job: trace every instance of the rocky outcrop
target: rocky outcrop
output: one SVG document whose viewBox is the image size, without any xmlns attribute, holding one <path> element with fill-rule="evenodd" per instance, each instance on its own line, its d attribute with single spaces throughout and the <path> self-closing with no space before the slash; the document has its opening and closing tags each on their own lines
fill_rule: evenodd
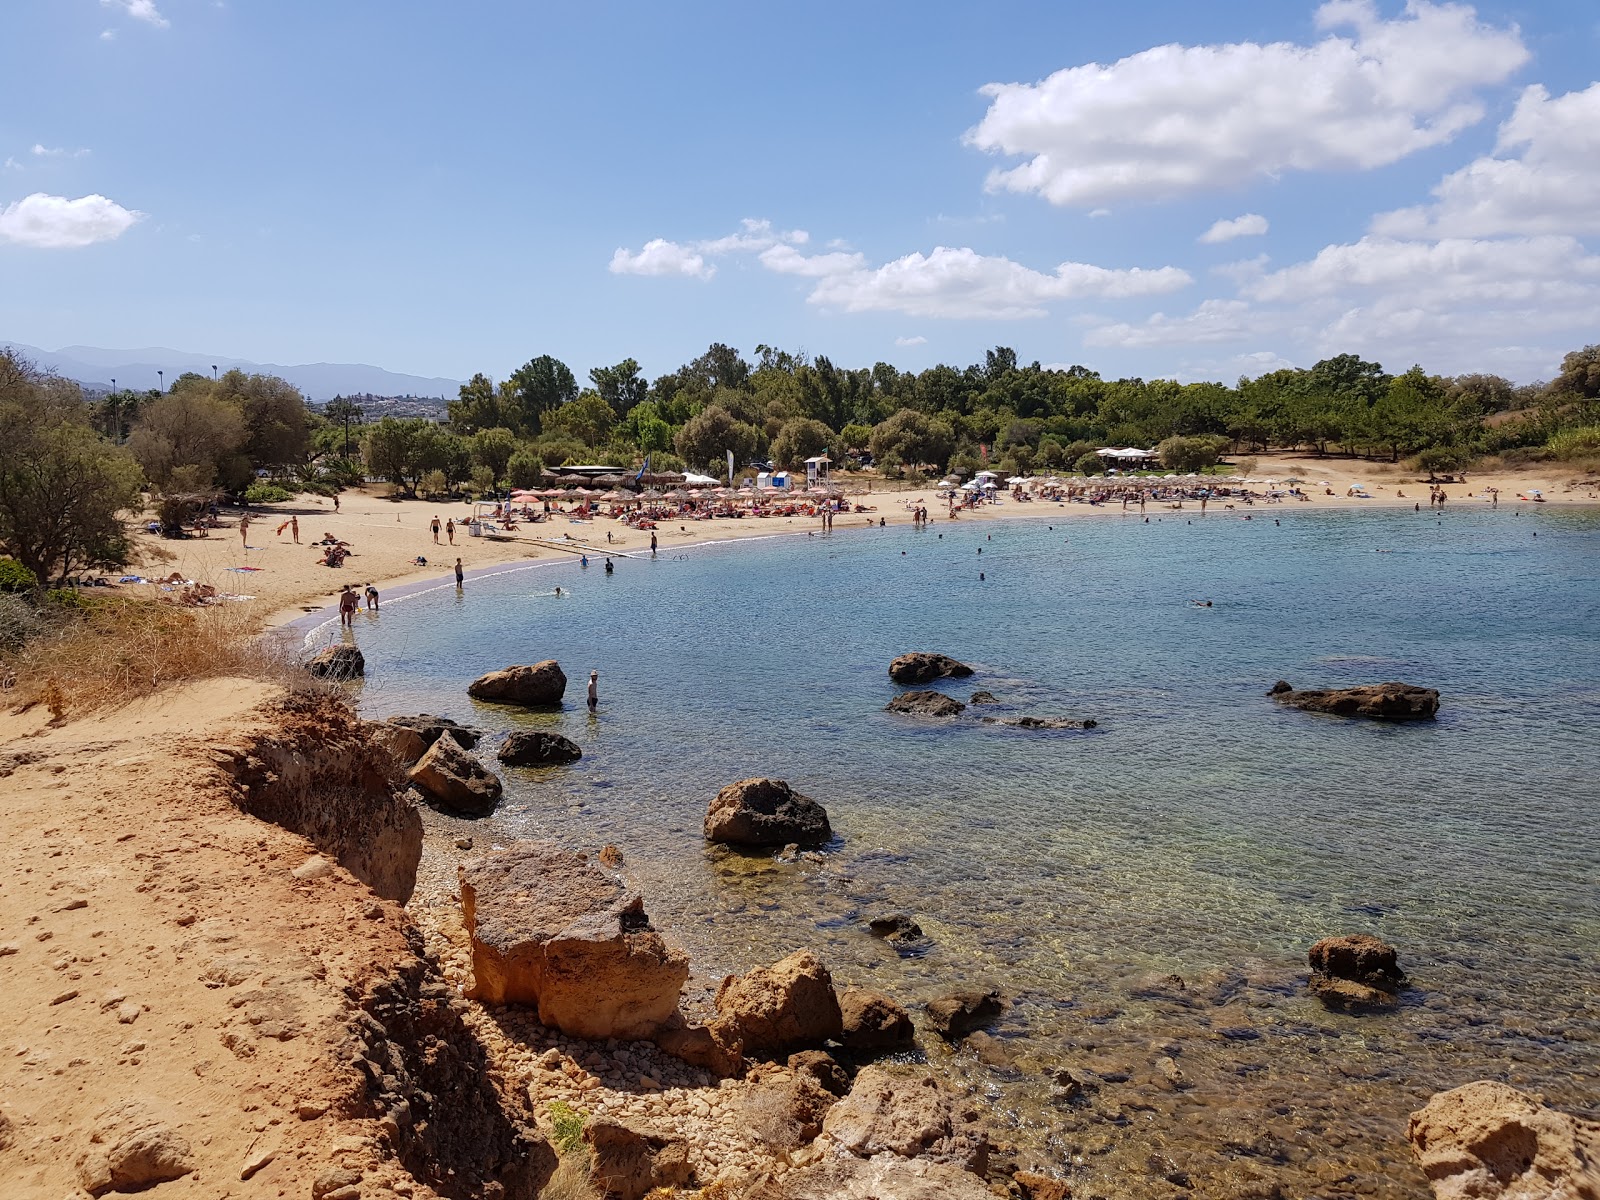
<svg viewBox="0 0 1600 1200">
<path fill-rule="evenodd" d="M 811 1076 L 827 1091 L 835 1096 L 843 1096 L 848 1090 L 850 1081 L 848 1074 L 831 1055 L 821 1050 L 798 1051 L 788 1057 L 787 1064 L 791 1070 Z"/>
<path fill-rule="evenodd" d="M 593 1182 L 606 1196 L 621 1200 L 641 1200 L 656 1188 L 673 1189 L 692 1183 L 695 1175 L 684 1140 L 674 1134 L 645 1125 L 633 1126 L 614 1118 L 595 1117 L 584 1124 L 582 1139 L 591 1152 Z"/>
<path fill-rule="evenodd" d="M 939 1035 L 949 1041 L 958 1041 L 973 1031 L 989 1024 L 1004 1011 L 1005 1003 L 998 992 L 957 991 L 927 1002 L 926 1009 L 931 1024 Z"/>
<path fill-rule="evenodd" d="M 1288 682 L 1279 680 L 1267 694 L 1280 703 L 1299 709 L 1342 716 L 1361 717 L 1394 721 L 1433 719 L 1439 707 L 1439 694 L 1437 690 L 1399 682 L 1391 682 L 1340 689 L 1313 689 L 1295 690 Z"/>
<path fill-rule="evenodd" d="M 691 1024 L 679 1013 L 673 1013 L 651 1039 L 666 1053 L 721 1078 L 734 1078 L 744 1074 L 745 1064 L 737 1030 L 719 1020 L 709 1025 Z"/>
<path fill-rule="evenodd" d="M 828 968 L 810 951 L 798 951 L 770 967 L 758 967 L 744 976 L 725 977 L 714 998 L 719 1024 L 736 1037 L 746 1055 L 783 1056 L 795 1050 L 817 1046 L 840 1035 L 843 1017 Z"/>
<path fill-rule="evenodd" d="M 483 675 L 468 685 L 468 694 L 475 699 L 527 707 L 544 707 L 559 706 L 562 701 L 567 679 L 555 660 L 545 660 L 532 665 L 515 665 Z"/>
<path fill-rule="evenodd" d="M 272 706 L 265 733 L 238 744 L 211 746 L 211 759 L 231 779 L 233 804 L 243 811 L 301 835 L 384 898 L 405 902 L 413 894 L 422 848 L 422 820 L 416 804 L 402 793 L 395 763 L 341 699 L 329 696 L 291 695 Z"/>
<path fill-rule="evenodd" d="M 986 690 L 977 690 L 971 696 L 968 702 L 972 705 L 998 704 L 1000 702 L 994 694 Z"/>
<path fill-rule="evenodd" d="M 382 723 L 415 731 L 424 739 L 425 746 L 430 746 L 442 736 L 447 734 L 457 741 L 463 749 L 475 749 L 482 735 L 478 730 L 461 724 L 449 718 L 428 714 L 419 714 L 414 716 L 396 715 L 388 718 Z"/>
<path fill-rule="evenodd" d="M 78 1178 L 86 1192 L 97 1197 L 109 1192 L 139 1192 L 189 1174 L 196 1168 L 191 1144 L 153 1100 L 127 1099 L 98 1113 L 91 1122 L 87 1145 L 78 1159 Z"/>
<path fill-rule="evenodd" d="M 860 1071 L 850 1092 L 830 1109 L 823 1126 L 824 1137 L 862 1159 L 886 1152 L 905 1158 L 923 1158 L 982 1174 L 987 1168 L 989 1142 L 977 1111 L 944 1088 L 932 1075 L 896 1075 L 881 1067 L 869 1066 Z"/>
<path fill-rule="evenodd" d="M 972 668 L 946 655 L 927 652 L 914 652 L 898 656 L 889 666 L 889 676 L 897 683 L 908 685 L 924 684 L 940 678 L 953 677 L 967 677 L 973 674 Z"/>
<path fill-rule="evenodd" d="M 703 828 L 705 839 L 712 842 L 739 845 L 820 845 L 831 839 L 832 833 L 826 810 L 812 799 L 793 791 L 785 781 L 766 778 L 751 778 L 731 784 L 721 789 L 708 806 Z"/>
<path fill-rule="evenodd" d="M 1311 972 L 1309 990 L 1328 1007 L 1348 1011 L 1390 1008 L 1398 1003 L 1397 994 L 1407 979 L 1399 967 L 1395 948 L 1366 933 L 1323 938 L 1313 945 L 1308 955 Z"/>
<path fill-rule="evenodd" d="M 398 766 L 409 770 L 425 754 L 430 744 L 419 731 L 385 722 L 366 722 L 365 727 L 368 738 L 388 754 Z"/>
<path fill-rule="evenodd" d="M 338 645 L 329 647 L 312 656 L 306 663 L 306 669 L 313 677 L 333 681 L 343 681 L 364 677 L 365 662 L 363 653 L 355 645 Z"/>
<path fill-rule="evenodd" d="M 885 710 L 892 713 L 928 717 L 947 717 L 959 715 L 967 707 L 960 702 L 942 693 L 930 691 L 912 691 L 900 694 L 890 701 Z"/>
<path fill-rule="evenodd" d="M 541 731 L 520 731 L 509 734 L 497 753 L 498 760 L 505 765 L 522 767 L 566 764 L 580 760 L 583 752 L 578 745 L 563 736 Z"/>
<path fill-rule="evenodd" d="M 1572 1117 L 1504 1084 L 1480 1080 L 1433 1096 L 1426 1106 L 1410 1116 L 1408 1132 L 1414 1154 L 1439 1200 L 1600 1200 L 1600 1123 Z"/>
<path fill-rule="evenodd" d="M 911 1017 L 900 1004 L 882 993 L 863 989 L 848 989 L 839 998 L 842 1021 L 841 1043 L 847 1050 L 864 1055 L 890 1053 L 913 1048 L 915 1032 Z"/>
<path fill-rule="evenodd" d="M 485 816 L 493 811 L 502 794 L 503 786 L 498 777 L 451 738 L 441 736 L 408 773 L 409 782 L 433 801 L 451 810 L 473 816 Z"/>
<path fill-rule="evenodd" d="M 1034 730 L 1091 730 L 1097 728 L 1098 723 L 1093 719 L 1080 720 L 1055 717 L 1036 717 L 1027 715 L 1013 718 L 983 717 L 982 721 L 986 724 L 1006 726 Z"/>
<path fill-rule="evenodd" d="M 837 1152 L 816 1163 L 763 1184 L 746 1194 L 743 1200 L 994 1200 L 994 1195 L 972 1172 L 943 1163 L 884 1154 L 865 1159 Z"/>
<path fill-rule="evenodd" d="M 488 1004 L 518 1004 L 536 1007 L 542 1023 L 583 1039 L 645 1039 L 660 1031 L 676 1013 L 680 989 L 688 976 L 689 958 L 651 929 L 640 895 L 586 861 L 585 856 L 545 842 L 522 842 L 506 850 L 467 860 L 458 867 L 465 922 L 471 938 L 474 983 L 470 995 Z"/>
</svg>

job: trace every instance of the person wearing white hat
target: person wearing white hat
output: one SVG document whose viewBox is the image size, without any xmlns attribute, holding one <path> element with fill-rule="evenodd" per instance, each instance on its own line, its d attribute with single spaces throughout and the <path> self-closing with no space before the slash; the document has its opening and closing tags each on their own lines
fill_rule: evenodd
<svg viewBox="0 0 1600 1200">
<path fill-rule="evenodd" d="M 587 706 L 592 713 L 597 709 L 598 699 L 597 681 L 598 677 L 598 670 L 591 670 L 587 688 Z"/>
</svg>

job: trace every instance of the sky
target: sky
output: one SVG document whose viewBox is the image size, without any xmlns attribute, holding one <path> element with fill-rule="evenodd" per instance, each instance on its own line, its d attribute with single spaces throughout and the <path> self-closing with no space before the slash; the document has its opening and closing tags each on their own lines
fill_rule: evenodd
<svg viewBox="0 0 1600 1200">
<path fill-rule="evenodd" d="M 890 0 L 775 5 L 375 0 L 0 0 L 9 50 L 0 80 L 0 339 L 42 346 L 171 347 L 263 362 L 364 362 L 418 375 L 502 377 L 530 357 L 553 353 L 578 373 L 631 356 L 655 376 L 721 342 L 827 355 L 838 366 L 968 364 L 998 344 L 1048 365 L 1085 364 L 1105 376 L 1227 380 L 1342 353 L 1447 375 L 1486 370 L 1523 382 L 1553 376 L 1565 352 L 1600 340 L 1600 12 L 1593 0 L 1449 3 L 1420 0 L 1124 0 L 1120 3 Z"/>
</svg>

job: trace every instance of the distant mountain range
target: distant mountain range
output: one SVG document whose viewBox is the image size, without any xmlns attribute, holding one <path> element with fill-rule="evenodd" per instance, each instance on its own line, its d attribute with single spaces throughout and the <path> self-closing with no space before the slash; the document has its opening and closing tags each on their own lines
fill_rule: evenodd
<svg viewBox="0 0 1600 1200">
<path fill-rule="evenodd" d="M 460 380 L 411 376 L 364 364 L 312 364 L 290 365 L 269 364 L 163 348 L 120 350 L 72 345 L 53 352 L 18 343 L 0 342 L 38 365 L 96 390 L 109 390 L 113 378 L 117 387 L 144 390 L 159 386 L 158 370 L 164 372 L 167 386 L 187 370 L 210 375 L 213 366 L 222 371 L 233 369 L 281 377 L 297 387 L 309 400 L 326 401 L 337 395 L 365 394 L 387 396 L 454 397 L 459 390 Z"/>
</svg>

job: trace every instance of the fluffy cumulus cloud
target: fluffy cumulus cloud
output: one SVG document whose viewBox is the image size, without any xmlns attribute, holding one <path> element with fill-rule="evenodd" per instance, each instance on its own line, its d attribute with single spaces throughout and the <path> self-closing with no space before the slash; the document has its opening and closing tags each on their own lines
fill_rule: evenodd
<svg viewBox="0 0 1600 1200">
<path fill-rule="evenodd" d="M 969 248 L 936 247 L 930 254 L 913 253 L 874 269 L 866 268 L 822 277 L 808 298 L 814 304 L 853 313 L 884 311 L 924 317 L 998 319 L 1045 316 L 1049 302 L 1085 298 L 1122 298 L 1169 293 L 1193 282 L 1188 273 L 1174 267 L 1115 269 L 1074 262 L 1061 263 L 1052 273 L 1039 272 L 1004 257 L 982 255 Z"/>
<path fill-rule="evenodd" d="M 617 248 L 608 267 L 612 273 L 651 276 L 677 276 L 710 280 L 717 270 L 709 259 L 741 254 L 766 254 L 780 251 L 784 256 L 774 261 L 790 265 L 789 274 L 814 274 L 822 272 L 800 269 L 803 257 L 793 248 L 808 243 L 809 235 L 804 230 L 776 231 L 768 220 L 746 218 L 737 232 L 718 238 L 682 243 L 659 238 L 646 242 L 640 251 Z M 824 255 L 824 260 L 845 256 Z M 773 270 L 783 270 L 783 266 L 772 266 Z"/>
<path fill-rule="evenodd" d="M 839 251 L 813 255 L 803 255 L 791 245 L 775 245 L 764 250 L 757 256 L 762 266 L 776 273 L 818 278 L 860 271 L 865 265 L 864 255 Z"/>
<path fill-rule="evenodd" d="M 920 335 L 914 335 L 912 336 L 900 336 L 895 338 L 894 343 L 897 347 L 914 347 L 927 344 L 928 339 Z"/>
<path fill-rule="evenodd" d="M 74 199 L 35 193 L 0 209 L 0 240 L 45 249 L 79 248 L 118 238 L 142 218 L 144 214 L 127 209 L 100 195 L 90 195 Z"/>
<path fill-rule="evenodd" d="M 715 268 L 706 261 L 705 257 L 689 246 L 658 238 L 647 242 L 636 252 L 618 247 L 610 261 L 609 269 L 612 273 L 645 276 L 675 276 L 708 279 L 715 273 Z"/>
<path fill-rule="evenodd" d="M 1584 90 L 1554 98 L 1539 84 L 1524 90 L 1511 117 L 1500 128 L 1495 155 L 1482 157 L 1446 177 L 1434 190 L 1435 203 L 1384 213 L 1373 222 L 1374 233 L 1393 236 L 1480 237 L 1510 234 L 1583 234 L 1600 232 L 1600 82 Z"/>
<path fill-rule="evenodd" d="M 1475 90 L 1504 81 L 1530 57 L 1516 29 L 1489 28 L 1468 6 L 1409 0 L 1402 17 L 1383 20 L 1372 0 L 1329 0 L 1316 11 L 1317 25 L 1330 34 L 1311 46 L 1286 43 L 1155 47 L 1108 65 L 1088 64 L 1059 71 L 1038 83 L 992 84 L 983 89 L 991 107 L 966 139 L 973 147 L 1027 161 L 990 173 L 989 189 L 1039 194 L 1056 204 L 1091 208 L 1115 202 L 1169 198 L 1293 170 L 1368 169 L 1392 163 L 1416 151 L 1448 141 L 1484 116 Z"/>
<path fill-rule="evenodd" d="M 1263 216 L 1251 213 L 1232 219 L 1223 219 L 1216 222 L 1199 237 L 1198 241 L 1203 244 L 1217 244 L 1243 237 L 1265 235 L 1269 230 L 1269 221 Z"/>
<path fill-rule="evenodd" d="M 167 28 L 170 23 L 158 10 L 153 0 L 101 0 L 103 6 L 123 13 L 131 18 L 159 28 Z"/>
</svg>

